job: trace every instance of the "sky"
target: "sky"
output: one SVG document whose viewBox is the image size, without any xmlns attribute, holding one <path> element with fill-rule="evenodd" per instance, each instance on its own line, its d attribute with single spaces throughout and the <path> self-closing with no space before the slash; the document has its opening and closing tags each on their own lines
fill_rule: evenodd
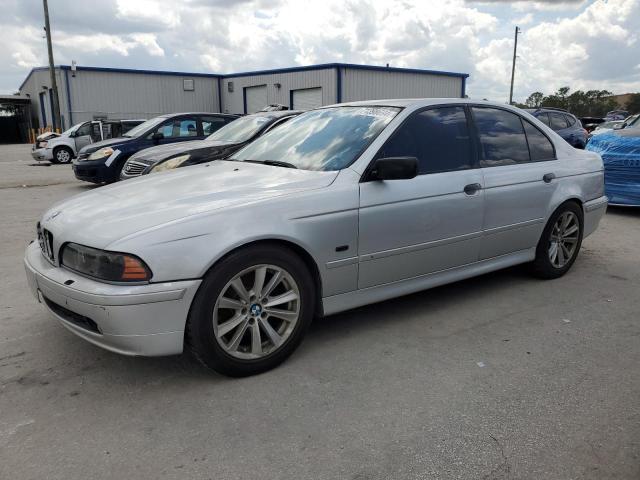
<svg viewBox="0 0 640 480">
<path fill-rule="evenodd" d="M 132 68 L 215 73 L 225 73 L 323 63 L 340 62 L 453 71 L 468 73 L 467 94 L 471 97 L 502 101 L 508 100 L 515 25 L 523 29 L 519 38 L 514 100 L 523 102 L 532 91 L 550 93 L 565 85 L 573 90 L 604 89 L 619 93 L 640 91 L 640 0 L 493 1 L 450 0 L 49 0 L 55 63 L 88 66 Z M 15 93 L 31 68 L 47 64 L 42 0 L 0 0 L 0 93 Z"/>
</svg>

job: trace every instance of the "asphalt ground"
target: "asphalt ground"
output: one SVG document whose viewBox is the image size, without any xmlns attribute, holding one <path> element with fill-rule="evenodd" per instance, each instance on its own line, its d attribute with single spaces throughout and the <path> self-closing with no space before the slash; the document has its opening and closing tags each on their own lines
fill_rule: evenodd
<svg viewBox="0 0 640 480">
<path fill-rule="evenodd" d="M 69 165 L 39 166 L 29 157 L 29 145 L 0 146 L 0 479 L 188 479 L 615 479 L 640 479 L 640 210 L 610 208 L 598 231 L 585 241 L 576 264 L 565 277 L 551 281 L 536 280 L 517 267 L 315 321 L 300 349 L 284 365 L 270 372 L 246 379 L 226 379 L 203 368 L 187 355 L 163 358 L 129 358 L 106 352 L 81 340 L 56 323 L 29 293 L 22 263 L 23 250 L 35 235 L 35 224 L 46 208 L 54 202 L 95 187 L 76 181 Z"/>
</svg>

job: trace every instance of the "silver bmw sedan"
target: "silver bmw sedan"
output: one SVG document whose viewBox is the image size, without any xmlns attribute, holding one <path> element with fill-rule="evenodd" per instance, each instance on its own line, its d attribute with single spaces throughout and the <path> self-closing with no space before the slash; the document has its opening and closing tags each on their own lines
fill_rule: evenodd
<svg viewBox="0 0 640 480">
<path fill-rule="evenodd" d="M 304 113 L 236 152 L 232 158 L 175 170 L 97 189 L 65 200 L 46 212 L 37 226 L 38 239 L 28 247 L 25 257 L 27 276 L 34 295 L 64 327 L 90 342 L 117 353 L 146 356 L 179 354 L 186 345 L 203 363 L 221 373 L 234 376 L 251 375 L 277 366 L 299 346 L 312 319 L 526 262 L 537 277 L 554 278 L 564 275 L 576 260 L 583 239 L 595 230 L 606 209 L 602 159 L 593 152 L 576 150 L 546 126 L 522 110 L 499 104 L 460 99 L 370 101 L 329 106 Z"/>
</svg>

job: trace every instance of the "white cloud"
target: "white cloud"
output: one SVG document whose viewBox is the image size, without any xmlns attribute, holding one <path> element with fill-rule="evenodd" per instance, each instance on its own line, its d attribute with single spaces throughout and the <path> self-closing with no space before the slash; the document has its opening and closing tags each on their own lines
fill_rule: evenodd
<svg viewBox="0 0 640 480">
<path fill-rule="evenodd" d="M 640 21 L 639 0 L 602 0 L 558 2 L 470 2 L 463 0 L 428 2 L 421 0 L 331 0 L 317 1 L 281 0 L 156 0 L 104 0 L 98 4 L 64 0 L 57 0 L 52 15 L 56 63 L 69 63 L 73 59 L 82 65 L 212 72 L 228 72 L 338 61 L 469 72 L 468 92 L 473 96 L 507 100 L 513 44 L 512 25 L 526 26 L 520 38 L 515 97 L 522 99 L 535 90 L 551 91 L 565 84 L 578 88 L 607 88 L 615 91 L 640 90 L 640 72 L 633 67 L 638 64 Z M 9 2 L 0 21 L 0 90 L 11 91 L 17 87 L 33 65 L 46 65 L 46 50 L 41 28 L 41 11 L 36 9 L 36 0 L 5 0 Z"/>
<path fill-rule="evenodd" d="M 534 14 L 530 12 L 518 19 L 513 20 L 513 24 L 521 26 L 527 25 L 533 22 L 534 18 Z"/>
</svg>

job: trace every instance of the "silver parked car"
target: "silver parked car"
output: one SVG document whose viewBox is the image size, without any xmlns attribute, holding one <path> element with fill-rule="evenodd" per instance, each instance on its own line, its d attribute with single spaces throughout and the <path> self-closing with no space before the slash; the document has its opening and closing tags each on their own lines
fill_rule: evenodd
<svg viewBox="0 0 640 480">
<path fill-rule="evenodd" d="M 235 153 L 233 158 L 170 171 L 87 192 L 52 207 L 38 224 L 38 239 L 26 249 L 26 273 L 34 294 L 65 327 L 88 341 L 115 352 L 133 355 L 165 355 L 182 353 L 185 343 L 203 363 L 224 374 L 239 376 L 265 371 L 283 361 L 300 343 L 314 315 L 331 314 L 522 263 L 529 263 L 533 272 L 543 278 L 561 277 L 575 261 L 583 239 L 595 230 L 606 209 L 602 159 L 593 152 L 577 150 L 529 114 L 509 106 L 466 100 L 425 99 L 362 102 L 332 106 L 306 112 Z"/>
</svg>

